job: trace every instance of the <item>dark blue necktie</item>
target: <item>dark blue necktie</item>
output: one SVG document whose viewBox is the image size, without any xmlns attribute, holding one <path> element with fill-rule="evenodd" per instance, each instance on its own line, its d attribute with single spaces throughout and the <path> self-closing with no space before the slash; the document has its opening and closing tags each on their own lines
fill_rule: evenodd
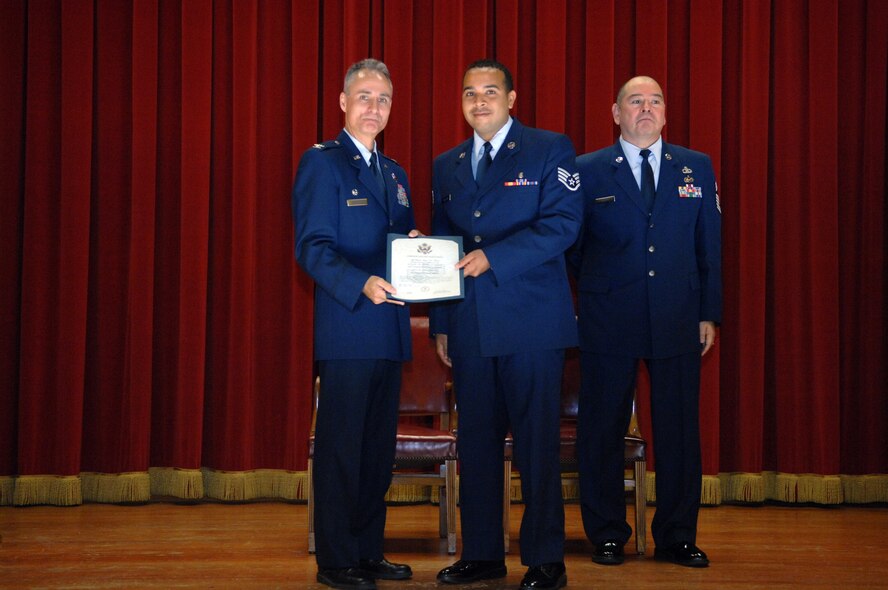
<svg viewBox="0 0 888 590">
<path fill-rule="evenodd" d="M 492 149 L 490 142 L 485 142 L 483 145 L 483 153 L 477 164 L 475 177 L 476 183 L 480 185 L 484 175 L 490 167 L 492 160 L 490 153 Z"/>
<path fill-rule="evenodd" d="M 655 186 L 653 170 L 648 158 L 652 152 L 648 149 L 643 149 L 639 151 L 642 158 L 641 173 L 641 195 L 649 213 L 652 211 L 655 194 Z"/>
<path fill-rule="evenodd" d="M 377 160 L 377 156 L 376 152 L 371 152 L 370 161 L 369 165 L 372 173 L 377 184 L 381 194 L 386 195 L 385 184 L 383 178 L 379 169 Z"/>
</svg>

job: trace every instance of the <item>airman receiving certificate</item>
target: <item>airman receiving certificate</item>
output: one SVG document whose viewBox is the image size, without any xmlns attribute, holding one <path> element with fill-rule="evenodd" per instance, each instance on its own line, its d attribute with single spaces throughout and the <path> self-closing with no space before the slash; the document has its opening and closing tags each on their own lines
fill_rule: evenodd
<svg viewBox="0 0 888 590">
<path fill-rule="evenodd" d="M 411 302 L 428 302 L 462 298 L 464 294 L 463 271 L 455 268 L 463 253 L 461 236 L 424 236 L 413 238 L 398 234 L 388 234 L 388 253 L 387 280 L 396 288 L 397 293 L 390 298 Z"/>
</svg>

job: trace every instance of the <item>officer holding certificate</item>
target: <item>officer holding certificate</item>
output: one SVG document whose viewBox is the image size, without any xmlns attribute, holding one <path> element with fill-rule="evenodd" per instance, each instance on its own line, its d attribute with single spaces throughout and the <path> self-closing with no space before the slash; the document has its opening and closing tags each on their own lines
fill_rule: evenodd
<svg viewBox="0 0 888 590">
<path fill-rule="evenodd" d="M 314 480 L 318 581 L 334 588 L 376 589 L 375 579 L 407 579 L 412 575 L 410 566 L 388 562 L 382 554 L 386 513 L 385 494 L 391 482 L 397 424 L 402 361 L 411 359 L 409 312 L 404 303 L 387 298 L 396 291 L 386 279 L 386 235 L 390 232 L 417 235 L 406 174 L 398 164 L 378 151 L 375 139 L 385 127 L 391 110 L 392 82 L 385 64 L 368 58 L 349 67 L 339 102 L 345 114 L 345 127 L 336 140 L 316 145 L 302 155 L 292 194 L 297 262 L 315 280 L 314 346 L 321 386 L 315 431 Z"/>
<path fill-rule="evenodd" d="M 508 69 L 496 61 L 484 60 L 470 64 L 463 77 L 462 112 L 474 132 L 472 137 L 436 158 L 433 169 L 433 234 L 461 236 L 467 252 L 457 265 L 465 274 L 465 299 L 431 305 L 430 329 L 435 336 L 439 355 L 451 367 L 459 414 L 460 502 L 463 545 L 461 559 L 438 574 L 439 582 L 460 584 L 506 576 L 503 540 L 503 454 L 505 437 L 511 429 L 514 439 L 514 461 L 520 473 L 525 510 L 520 533 L 522 563 L 528 567 L 520 588 L 547 589 L 563 587 L 567 581 L 563 560 L 564 517 L 559 468 L 559 430 L 560 394 L 564 349 L 577 345 L 577 328 L 563 252 L 578 238 L 582 216 L 582 202 L 573 146 L 565 135 L 527 127 L 509 116 L 517 96 Z"/>
</svg>

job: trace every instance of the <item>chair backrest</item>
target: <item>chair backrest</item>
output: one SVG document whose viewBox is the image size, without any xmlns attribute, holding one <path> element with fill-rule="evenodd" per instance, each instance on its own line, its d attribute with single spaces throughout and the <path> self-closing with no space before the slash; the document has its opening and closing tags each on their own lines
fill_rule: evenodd
<svg viewBox="0 0 888 590">
<path fill-rule="evenodd" d="M 429 337 L 428 318 L 424 316 L 411 317 L 412 351 L 413 359 L 403 364 L 400 400 L 400 414 L 427 415 L 438 414 L 444 416 L 452 411 L 449 390 L 449 370 L 437 355 L 434 340 Z"/>
</svg>

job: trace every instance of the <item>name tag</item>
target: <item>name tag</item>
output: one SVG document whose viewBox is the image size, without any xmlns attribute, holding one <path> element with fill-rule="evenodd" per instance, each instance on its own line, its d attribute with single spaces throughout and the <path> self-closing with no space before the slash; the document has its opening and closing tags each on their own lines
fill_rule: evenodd
<svg viewBox="0 0 888 590">
<path fill-rule="evenodd" d="M 604 196 L 595 198 L 594 201 L 597 203 L 605 203 L 614 202 L 615 200 L 615 195 L 610 195 L 608 196 Z"/>
<path fill-rule="evenodd" d="M 356 199 L 347 199 L 347 207 L 365 206 L 369 205 L 368 204 L 368 198 L 358 198 Z"/>
</svg>

